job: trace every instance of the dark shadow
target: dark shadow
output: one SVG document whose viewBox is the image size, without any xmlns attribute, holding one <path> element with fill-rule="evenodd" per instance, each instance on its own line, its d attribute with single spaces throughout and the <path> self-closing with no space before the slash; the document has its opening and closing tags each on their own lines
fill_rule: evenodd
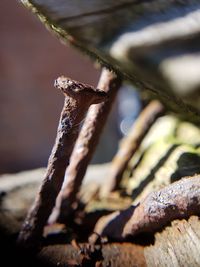
<svg viewBox="0 0 200 267">
<path fill-rule="evenodd" d="M 108 223 L 104 228 L 103 233 L 102 231 L 102 236 L 108 236 L 109 240 L 112 241 L 120 241 L 120 237 L 122 233 L 125 226 L 125 225 L 133 215 L 135 209 L 139 204 L 135 206 L 131 205 L 128 209 L 120 211 L 118 215 L 108 222 Z M 116 239 L 111 236 L 115 236 L 111 233 L 114 231 L 116 233 L 118 233 L 119 237 L 116 238 L 118 239 Z"/>
<path fill-rule="evenodd" d="M 15 234 L 9 235 L 0 229 L 0 242 L 1 258 L 1 262 L 2 262 L 1 266 L 8 267 L 12 266 L 21 267 L 28 267 L 26 266 L 35 267 L 46 267 L 40 263 L 36 257 L 35 253 L 30 252 L 26 251 L 22 251 L 18 248 L 16 244 L 17 234 Z"/>
<path fill-rule="evenodd" d="M 130 173 L 130 177 L 133 176 L 134 171 L 136 170 L 142 161 L 146 153 L 146 150 L 142 152 L 138 160 L 132 168 L 132 169 Z"/>
<path fill-rule="evenodd" d="M 179 145 L 173 145 L 173 146 L 169 148 L 169 149 L 166 153 L 157 163 L 151 170 L 149 174 L 145 179 L 145 180 L 140 183 L 139 187 L 138 187 L 132 191 L 132 198 L 133 200 L 136 199 L 139 194 L 141 194 L 144 189 L 154 178 L 156 173 L 164 164 L 171 154 L 178 146 Z"/>
<path fill-rule="evenodd" d="M 171 175 L 171 182 L 174 182 L 178 180 L 183 177 L 188 176 L 192 176 L 196 174 L 200 173 L 200 157 L 198 154 L 190 152 L 184 152 L 180 157 L 177 162 L 178 167 L 177 168 L 175 172 Z"/>
<path fill-rule="evenodd" d="M 144 233 L 140 233 L 135 236 L 131 237 L 129 237 L 127 238 L 127 242 L 129 242 L 139 245 L 143 246 L 147 246 L 154 245 L 155 241 L 155 238 L 154 233 L 142 232 Z"/>
<path fill-rule="evenodd" d="M 90 236 L 91 235 L 98 220 L 103 216 L 109 215 L 109 214 L 113 212 L 114 211 L 104 209 L 100 210 L 97 210 L 83 215 L 80 222 L 76 220 L 72 222 L 71 226 L 73 227 L 74 234 L 75 232 L 77 236 L 77 240 L 80 242 L 87 242 L 88 240 L 88 236 Z"/>
<path fill-rule="evenodd" d="M 145 155 L 145 152 L 147 151 L 143 151 L 136 162 L 135 161 L 135 166 L 134 164 L 131 168 L 130 166 L 129 174 L 127 176 L 129 177 L 127 177 L 128 179 L 127 180 L 131 179 L 131 176 L 132 178 L 134 172 L 140 164 L 142 161 Z M 120 190 L 119 188 L 120 196 L 123 197 L 130 197 L 130 194 L 127 192 L 126 187 L 121 186 Z M 123 179 L 122 180 L 123 182 Z"/>
<path fill-rule="evenodd" d="M 200 143 L 199 143 L 194 146 L 196 150 L 197 149 L 200 148 Z"/>
<path fill-rule="evenodd" d="M 133 205 L 124 211 L 121 211 L 117 217 L 116 217 L 108 223 L 105 227 L 103 231 L 102 236 L 106 235 L 108 237 L 109 243 L 112 242 L 116 242 L 120 243 L 121 241 L 123 244 L 124 240 L 125 239 L 120 239 L 120 237 L 113 238 L 113 230 L 116 234 L 116 231 L 119 235 L 120 236 L 121 235 L 126 224 L 130 219 L 133 215 L 135 210 L 139 204 L 135 206 L 133 206 Z M 129 242 L 140 245 L 145 246 L 152 244 L 154 244 L 154 235 L 150 233 L 142 233 L 133 237 L 131 236 L 126 237 L 126 242 Z"/>
<path fill-rule="evenodd" d="M 190 13 L 200 8 L 200 4 L 189 4 L 191 5 L 185 4 L 175 4 L 174 2 L 173 6 L 171 5 L 164 10 L 160 10 L 160 12 L 151 12 L 147 13 L 147 11 L 142 17 L 142 12 L 138 12 L 138 17 L 135 16 L 132 21 L 134 22 L 130 25 L 125 24 L 120 30 L 115 33 L 117 39 L 120 34 L 127 33 L 136 32 L 141 30 L 151 25 L 159 23 L 165 23 L 173 20 L 179 18 L 186 16 Z M 137 5 L 133 2 L 133 7 L 129 7 L 132 8 L 136 9 Z M 122 9 L 122 15 L 124 11 Z M 139 0 L 138 2 L 140 4 L 141 4 Z M 144 18 L 145 15 L 145 20 Z"/>
<path fill-rule="evenodd" d="M 132 29 L 134 28 L 134 32 L 135 31 L 141 30 L 141 29 L 156 23 L 163 23 L 167 22 L 172 21 L 175 19 L 181 18 L 187 16 L 188 16 L 188 14 L 197 10 L 200 8 L 200 4 L 199 3 L 197 4 L 190 4 L 190 6 L 186 5 L 174 4 L 163 10 L 160 13 L 156 12 L 149 12 L 149 14 L 145 14 L 145 20 L 143 19 L 144 20 L 139 19 L 139 20 L 133 23 L 132 27 L 129 28 Z"/>
</svg>

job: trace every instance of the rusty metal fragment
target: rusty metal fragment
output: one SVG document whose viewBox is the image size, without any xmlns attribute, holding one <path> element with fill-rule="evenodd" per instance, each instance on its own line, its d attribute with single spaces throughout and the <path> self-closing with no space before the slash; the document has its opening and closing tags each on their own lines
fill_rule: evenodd
<svg viewBox="0 0 200 267">
<path fill-rule="evenodd" d="M 186 177 L 159 190 L 151 193 L 140 203 L 135 206 L 131 206 L 127 209 L 122 211 L 118 211 L 101 218 L 97 223 L 94 231 L 103 236 L 105 236 L 119 240 L 123 240 L 130 236 L 132 237 L 140 233 L 147 232 L 152 233 L 160 229 L 175 219 L 187 218 L 192 215 L 199 214 L 200 206 L 200 176 L 197 175 L 193 177 Z M 90 237 L 91 242 L 95 242 L 96 234 Z"/>
</svg>

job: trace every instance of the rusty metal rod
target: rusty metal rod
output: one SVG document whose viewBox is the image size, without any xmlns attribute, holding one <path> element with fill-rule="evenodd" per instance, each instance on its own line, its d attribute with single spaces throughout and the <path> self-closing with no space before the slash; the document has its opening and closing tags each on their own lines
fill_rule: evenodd
<svg viewBox="0 0 200 267">
<path fill-rule="evenodd" d="M 132 237 L 140 233 L 154 233 L 175 219 L 187 218 L 192 215 L 198 215 L 200 208 L 200 175 L 196 175 L 192 177 L 186 177 L 161 189 L 151 193 L 139 203 L 135 206 L 131 206 L 123 211 L 117 211 L 101 218 L 99 220 L 96 225 L 94 231 L 96 233 L 91 235 L 90 240 L 91 243 L 95 243 L 98 236 L 106 237 L 119 240 L 123 240 L 128 237 Z"/>
<path fill-rule="evenodd" d="M 66 179 L 63 187 L 58 197 L 56 202 L 56 206 L 49 220 L 50 223 L 57 221 L 62 222 L 67 218 L 68 212 L 73 201 L 75 200 L 85 174 L 89 163 L 93 155 L 99 140 L 101 134 L 105 125 L 111 109 L 113 103 L 116 97 L 118 90 L 121 85 L 121 78 L 117 76 L 113 73 L 106 69 L 103 69 L 99 82 L 97 87 L 107 93 L 107 100 L 101 103 L 94 105 L 90 107 L 82 128 L 81 130 L 74 149 L 70 159 L 70 164 L 67 169 L 66 174 Z"/>
<path fill-rule="evenodd" d="M 56 140 L 49 159 L 46 173 L 43 181 L 34 203 L 25 220 L 18 238 L 18 244 L 24 248 L 33 248 L 37 246 L 41 240 L 43 229 L 54 206 L 58 194 L 61 188 L 64 178 L 66 168 L 69 163 L 70 157 L 76 140 L 78 135 L 80 122 L 82 122 L 91 104 L 96 104 L 105 100 L 106 98 L 106 93 L 101 90 L 95 89 L 92 87 L 79 82 L 74 81 L 68 78 L 62 76 L 55 81 L 55 86 L 63 92 L 65 96 L 65 100 L 57 132 Z"/>
<path fill-rule="evenodd" d="M 118 189 L 120 183 L 122 178 L 123 173 L 127 167 L 128 163 L 134 154 L 137 150 L 148 131 L 157 119 L 159 117 L 163 114 L 165 110 L 162 104 L 158 100 L 153 100 L 144 108 L 137 119 L 134 123 L 128 134 L 128 136 L 124 137 L 120 143 L 120 146 L 118 151 L 111 163 L 109 177 L 107 185 L 103 188 L 103 195 L 106 196 L 111 192 Z"/>
</svg>

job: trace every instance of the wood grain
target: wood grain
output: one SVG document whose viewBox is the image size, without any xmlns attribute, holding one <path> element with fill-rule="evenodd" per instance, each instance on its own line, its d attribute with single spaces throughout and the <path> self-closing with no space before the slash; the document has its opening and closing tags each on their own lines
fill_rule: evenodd
<svg viewBox="0 0 200 267">
<path fill-rule="evenodd" d="M 98 0 L 92 1 L 82 1 L 78 0 L 74 1 L 52 0 L 27 0 L 22 2 L 28 6 L 32 5 L 32 10 L 42 15 L 42 21 L 46 24 L 63 39 L 68 41 L 105 65 L 124 74 L 134 85 L 140 89 L 148 91 L 150 95 L 160 99 L 171 109 L 193 121 L 199 123 L 200 112 L 199 108 L 200 68 L 199 58 L 200 52 L 199 44 L 200 38 L 200 2 L 197 0 L 169 1 L 165 0 L 137 1 L 102 1 Z"/>
<path fill-rule="evenodd" d="M 189 220 L 173 221 L 171 226 L 166 228 L 163 232 L 155 234 L 155 244 L 144 249 L 145 259 L 146 257 L 147 266 L 152 267 L 162 266 L 165 267 L 182 267 L 191 266 L 196 267 L 200 266 L 200 249 L 199 251 L 200 243 L 200 222 L 198 217 L 192 216 Z"/>
</svg>

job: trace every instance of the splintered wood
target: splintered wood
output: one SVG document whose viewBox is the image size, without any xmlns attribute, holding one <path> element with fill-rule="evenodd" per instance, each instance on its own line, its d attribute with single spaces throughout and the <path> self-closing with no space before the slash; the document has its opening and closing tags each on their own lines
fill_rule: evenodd
<svg viewBox="0 0 200 267">
<path fill-rule="evenodd" d="M 172 225 L 161 232 L 155 235 L 155 243 L 152 245 L 144 249 L 144 253 L 146 261 L 148 267 L 158 267 L 162 266 L 169 267 L 179 267 L 186 266 L 199 267 L 200 265 L 200 219 L 196 216 L 192 216 L 188 221 L 184 220 L 179 221 L 177 220 L 172 222 Z"/>
</svg>

